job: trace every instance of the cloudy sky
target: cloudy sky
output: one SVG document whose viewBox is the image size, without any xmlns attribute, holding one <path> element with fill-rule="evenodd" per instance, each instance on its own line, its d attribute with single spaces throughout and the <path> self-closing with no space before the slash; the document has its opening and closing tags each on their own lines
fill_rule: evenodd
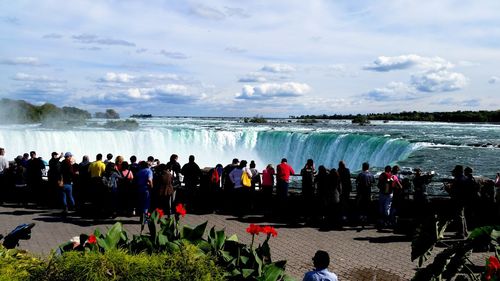
<svg viewBox="0 0 500 281">
<path fill-rule="evenodd" d="M 12 1 L 2 0 L 0 6 L 0 97 L 25 100 L 36 103 L 50 102 L 60 106 L 76 106 L 93 112 L 112 107 L 122 114 L 149 113 L 156 115 L 221 116 L 265 116 L 286 117 L 290 115 L 411 111 L 500 110 L 500 0 L 454 1 L 399 0 L 391 1 L 304 1 L 300 0 L 268 1 L 129 1 Z"/>
</svg>

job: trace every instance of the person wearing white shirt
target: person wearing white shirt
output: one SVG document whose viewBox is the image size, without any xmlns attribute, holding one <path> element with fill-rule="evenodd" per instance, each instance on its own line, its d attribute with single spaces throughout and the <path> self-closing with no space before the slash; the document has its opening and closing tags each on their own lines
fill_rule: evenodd
<svg viewBox="0 0 500 281">
<path fill-rule="evenodd" d="M 9 162 L 5 158 L 4 153 L 5 155 L 5 149 L 0 147 L 0 187 L 2 187 L 6 186 L 5 183 L 5 175 L 9 167 Z M 4 203 L 3 202 L 2 198 L 5 192 L 4 190 L 0 190 L 0 204 Z"/>
<path fill-rule="evenodd" d="M 315 269 L 306 273 L 302 281 L 339 281 L 335 273 L 328 271 L 328 267 L 330 262 L 329 254 L 325 251 L 319 250 L 314 254 L 316 255 L 312 258 L 314 265 Z"/>
</svg>

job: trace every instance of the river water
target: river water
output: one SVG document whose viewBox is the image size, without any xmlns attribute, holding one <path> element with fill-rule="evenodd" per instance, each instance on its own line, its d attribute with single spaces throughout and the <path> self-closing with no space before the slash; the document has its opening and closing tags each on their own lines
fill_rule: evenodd
<svg viewBox="0 0 500 281">
<path fill-rule="evenodd" d="M 397 164 L 408 169 L 419 167 L 427 171 L 434 170 L 440 177 L 447 177 L 456 164 L 473 167 L 475 174 L 493 178 L 500 169 L 500 126 L 489 124 L 466 124 L 423 122 L 374 122 L 366 127 L 353 124 L 348 120 L 328 120 L 310 124 L 304 124 L 288 119 L 270 119 L 268 123 L 262 124 L 245 123 L 236 118 L 159 118 L 137 119 L 140 125 L 139 129 L 134 131 L 105 129 L 97 127 L 105 121 L 92 119 L 86 126 L 62 130 L 42 128 L 38 125 L 0 125 L 0 147 L 6 148 L 6 156 L 10 159 L 25 152 L 34 150 L 47 161 L 53 151 L 62 152 L 71 151 L 79 162 L 84 154 L 89 155 L 92 161 L 97 153 L 121 155 L 127 159 L 132 155 L 137 155 L 140 160 L 151 155 L 165 163 L 173 152 L 179 155 L 181 164 L 186 162 L 189 155 L 195 155 L 197 163 L 202 167 L 214 166 L 218 163 L 227 164 L 234 158 L 255 160 L 259 171 L 270 163 L 275 165 L 285 156 L 297 173 L 309 157 L 315 160 L 316 166 L 323 165 L 329 168 L 337 167 L 339 161 L 344 160 L 349 168 L 354 172 L 360 169 L 363 162 L 367 161 L 377 170 L 388 164 Z"/>
</svg>

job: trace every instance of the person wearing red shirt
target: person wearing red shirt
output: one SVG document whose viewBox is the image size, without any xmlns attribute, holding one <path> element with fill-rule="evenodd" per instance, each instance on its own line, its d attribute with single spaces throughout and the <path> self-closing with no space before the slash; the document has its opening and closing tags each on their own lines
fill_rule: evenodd
<svg viewBox="0 0 500 281">
<path fill-rule="evenodd" d="M 283 158 L 280 163 L 277 167 L 277 193 L 278 197 L 282 198 L 286 198 L 288 196 L 288 192 L 290 176 L 291 175 L 295 174 L 295 173 L 292 167 L 287 163 L 287 159 Z"/>
</svg>

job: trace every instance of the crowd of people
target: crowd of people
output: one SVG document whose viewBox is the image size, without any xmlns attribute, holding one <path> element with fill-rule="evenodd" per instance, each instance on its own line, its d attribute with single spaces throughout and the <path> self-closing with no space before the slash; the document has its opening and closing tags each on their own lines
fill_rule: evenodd
<svg viewBox="0 0 500 281">
<path fill-rule="evenodd" d="M 93 162 L 85 155 L 79 164 L 70 152 L 62 153 L 53 152 L 48 164 L 33 151 L 17 157 L 12 162 L 5 159 L 5 150 L 0 147 L 0 203 L 10 197 L 23 204 L 33 201 L 39 205 L 57 204 L 62 207 L 62 216 L 73 210 L 88 210 L 109 216 L 126 215 L 139 215 L 159 207 L 168 215 L 173 213 L 176 202 L 183 202 L 193 210 L 227 211 L 239 216 L 257 212 L 279 216 L 290 215 L 289 183 L 292 176 L 301 176 L 300 200 L 295 201 L 298 205 L 294 214 L 310 222 L 319 222 L 325 225 L 341 227 L 346 224 L 356 222 L 363 226 L 371 219 L 380 228 L 393 227 L 412 189 L 412 204 L 417 222 L 433 214 L 427 189 L 434 173 L 425 173 L 416 168 L 410 177 L 403 176 L 398 166 L 386 166 L 383 172 L 376 177 L 372 174 L 368 163 L 363 163 L 361 172 L 354 178 L 344 161 L 340 161 L 337 168 L 328 169 L 322 164 L 316 169 L 313 159 L 308 159 L 298 175 L 284 157 L 275 169 L 271 163 L 259 172 L 255 162 L 235 159 L 228 165 L 217 164 L 212 168 L 200 169 L 193 155 L 189 156 L 187 163 L 181 166 L 178 155 L 172 154 L 168 162 L 164 163 L 151 156 L 141 162 L 133 155 L 127 161 L 121 156 L 97 154 Z M 483 200 L 495 201 L 495 187 L 500 188 L 500 176 L 489 184 L 490 189 L 481 188 L 473 176 L 471 168 L 457 165 L 452 173 L 454 179 L 445 187 L 451 198 L 453 212 L 459 225 L 457 233 L 462 236 L 467 236 L 466 218 L 480 218 Z M 372 206 L 378 206 L 378 215 L 373 217 Z M 44 180 L 47 164 L 49 168 Z"/>
</svg>

